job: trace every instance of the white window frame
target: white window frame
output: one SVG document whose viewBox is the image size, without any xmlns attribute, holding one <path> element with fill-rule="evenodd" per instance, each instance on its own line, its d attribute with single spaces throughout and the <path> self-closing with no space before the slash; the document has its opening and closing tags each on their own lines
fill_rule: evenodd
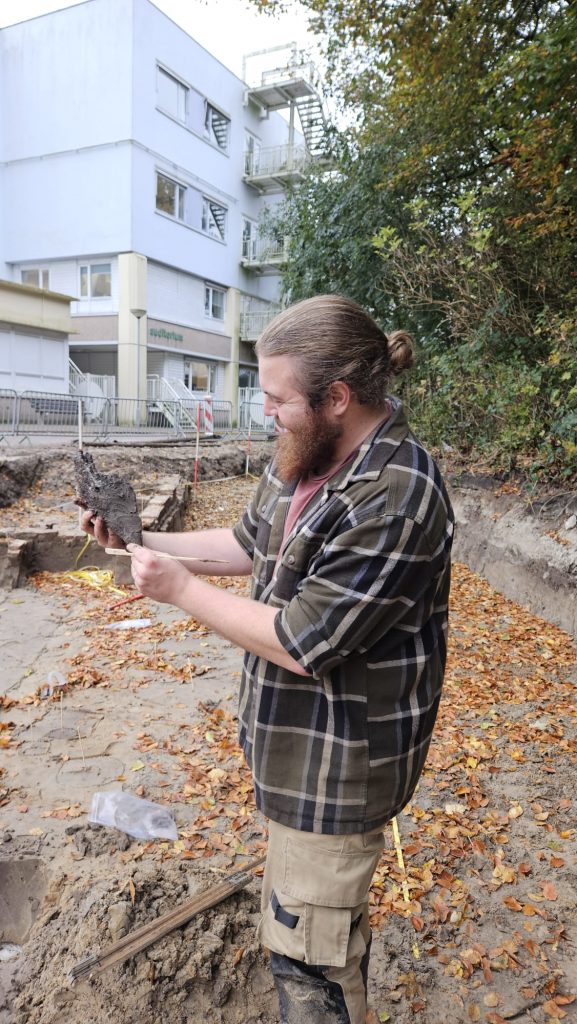
<svg viewBox="0 0 577 1024">
<path fill-rule="evenodd" d="M 242 259 L 253 260 L 257 259 L 258 235 L 258 225 L 256 221 L 247 216 L 243 216 L 242 221 Z M 247 228 L 251 229 L 247 232 Z"/>
<path fill-rule="evenodd" d="M 226 316 L 226 289 L 209 283 L 205 283 L 205 316 L 218 322 L 223 323 Z M 215 311 L 215 307 L 214 300 L 216 296 L 220 296 L 222 300 L 221 306 L 222 308 L 222 315 L 218 315 Z"/>
<path fill-rule="evenodd" d="M 214 393 L 216 383 L 217 365 L 201 357 L 191 357 L 184 360 L 183 371 L 183 381 L 189 389 L 194 392 L 200 389 L 191 387 L 191 377 L 192 367 L 194 364 L 206 367 L 207 373 L 207 390 L 202 393 L 210 394 Z"/>
<path fill-rule="evenodd" d="M 189 87 L 177 76 L 160 65 L 157 65 L 157 81 L 156 85 L 157 97 L 157 105 L 158 109 L 172 117 L 180 123 L 186 125 L 188 116 L 188 107 Z M 170 108 L 162 103 L 160 98 L 159 81 L 163 80 L 159 76 L 163 76 L 175 85 L 177 98 L 176 106 L 176 110 Z"/>
<path fill-rule="evenodd" d="M 156 212 L 168 216 L 181 223 L 185 223 L 186 207 L 186 197 L 187 187 L 177 180 L 168 175 L 164 171 L 156 170 L 156 182 L 155 205 Z M 158 186 L 160 178 L 174 186 L 174 193 L 172 199 L 172 211 L 166 210 L 158 206 Z"/>
<path fill-rule="evenodd" d="M 110 299 L 112 295 L 112 264 L 109 262 L 89 262 L 79 264 L 79 295 L 81 300 L 85 300 L 98 301 Z M 108 294 L 98 295 L 93 295 L 93 277 L 97 272 L 101 273 L 108 274 L 110 282 L 110 289 Z M 86 288 L 83 294 L 83 277 L 85 277 L 86 284 Z M 104 270 L 107 266 L 108 270 Z"/>
<path fill-rule="evenodd" d="M 25 267 L 20 269 L 21 283 L 27 286 L 36 287 L 43 290 L 49 290 L 50 286 L 49 282 L 50 280 L 49 268 L 40 266 L 33 266 L 29 267 Z M 24 281 L 24 274 L 36 274 L 37 278 L 37 282 L 33 284 L 30 282 Z"/>
<path fill-rule="evenodd" d="M 230 142 L 230 133 L 231 119 L 218 108 L 208 100 L 205 100 L 205 109 L 204 132 L 205 137 L 222 152 L 228 153 Z M 224 128 L 224 137 L 219 129 Z"/>
<path fill-rule="evenodd" d="M 203 194 L 202 202 L 201 229 L 202 233 L 218 241 L 225 242 L 227 237 L 228 215 L 228 209 L 220 203 Z M 222 215 L 222 228 L 219 226 L 217 212 Z"/>
<path fill-rule="evenodd" d="M 260 168 L 261 140 L 251 132 L 245 129 L 244 167 L 244 171 L 245 175 L 252 176 L 258 174 Z"/>
</svg>

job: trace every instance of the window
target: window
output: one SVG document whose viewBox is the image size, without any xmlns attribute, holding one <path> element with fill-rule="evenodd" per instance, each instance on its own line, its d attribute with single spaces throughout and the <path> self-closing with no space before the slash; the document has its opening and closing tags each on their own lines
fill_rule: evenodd
<svg viewBox="0 0 577 1024">
<path fill-rule="evenodd" d="M 185 216 L 185 198 L 186 188 L 177 182 L 169 178 L 162 174 L 157 173 L 156 201 L 156 209 L 177 219 L 183 221 Z"/>
<path fill-rule="evenodd" d="M 207 197 L 203 197 L 201 230 L 212 237 L 224 241 L 226 236 L 227 209 Z"/>
<path fill-rule="evenodd" d="M 47 269 L 35 268 L 21 269 L 21 282 L 22 284 L 44 289 L 49 289 L 49 272 Z"/>
<path fill-rule="evenodd" d="M 216 380 L 216 368 L 215 364 L 194 361 L 192 360 L 185 360 L 184 367 L 184 383 L 191 391 L 201 391 L 210 393 L 214 392 Z"/>
<path fill-rule="evenodd" d="M 261 147 L 260 141 L 250 132 L 245 132 L 245 141 L 244 166 L 246 175 L 256 175 L 259 171 Z"/>
<path fill-rule="evenodd" d="M 245 367 L 239 367 L 239 388 L 244 388 L 259 389 L 259 379 L 258 370 Z"/>
<path fill-rule="evenodd" d="M 205 315 L 214 319 L 223 321 L 225 316 L 225 290 L 211 285 L 205 285 Z"/>
<path fill-rule="evenodd" d="M 205 111 L 205 122 L 204 127 L 207 138 L 225 152 L 228 151 L 229 137 L 230 119 L 223 114 L 209 103 L 207 101 Z"/>
<path fill-rule="evenodd" d="M 80 294 L 81 298 L 102 298 L 111 296 L 111 263 L 80 265 Z"/>
<path fill-rule="evenodd" d="M 242 245 L 242 259 L 253 260 L 257 258 L 257 226 L 255 222 L 247 218 L 243 218 Z"/>
<path fill-rule="evenodd" d="M 157 71 L 157 100 L 158 106 L 184 124 L 187 118 L 188 94 L 188 89 L 182 82 L 158 66 Z"/>
</svg>

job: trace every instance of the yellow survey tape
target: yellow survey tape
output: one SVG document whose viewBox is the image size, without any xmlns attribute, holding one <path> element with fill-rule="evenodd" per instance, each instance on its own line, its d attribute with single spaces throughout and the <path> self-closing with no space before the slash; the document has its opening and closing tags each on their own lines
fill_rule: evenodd
<svg viewBox="0 0 577 1024">
<path fill-rule="evenodd" d="M 404 899 L 407 904 L 411 903 L 407 880 L 407 876 L 401 844 L 398 826 L 396 816 L 391 821 L 395 848 L 399 866 L 403 874 L 402 879 L 402 890 Z M 415 960 L 420 960 L 420 954 L 417 942 L 415 942 L 412 947 L 413 956 Z"/>
</svg>

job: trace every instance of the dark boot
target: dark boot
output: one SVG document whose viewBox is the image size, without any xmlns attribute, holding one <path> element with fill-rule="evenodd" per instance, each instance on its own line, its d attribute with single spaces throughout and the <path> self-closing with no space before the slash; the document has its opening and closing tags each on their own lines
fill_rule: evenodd
<svg viewBox="0 0 577 1024">
<path fill-rule="evenodd" d="M 280 1015 L 280 1024 L 350 1024 L 350 1018 L 346 1006 L 341 986 L 336 983 L 327 980 L 322 967 L 310 965 L 270 951 L 270 963 L 279 999 Z M 366 955 L 368 967 L 368 950 Z"/>
</svg>

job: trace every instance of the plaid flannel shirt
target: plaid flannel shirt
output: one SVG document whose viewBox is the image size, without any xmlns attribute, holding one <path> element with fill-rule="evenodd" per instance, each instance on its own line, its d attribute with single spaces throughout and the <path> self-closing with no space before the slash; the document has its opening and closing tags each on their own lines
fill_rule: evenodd
<svg viewBox="0 0 577 1024">
<path fill-rule="evenodd" d="M 250 505 L 234 530 L 235 538 L 253 560 L 252 598 L 279 609 L 274 626 L 282 645 L 310 676 L 300 676 L 248 652 L 245 656 L 239 708 L 239 740 L 253 774 L 257 805 L 267 817 L 298 830 L 334 834 L 372 831 L 396 815 L 412 796 L 426 757 L 439 704 L 445 663 L 453 515 L 437 465 L 408 429 L 401 404 L 392 399 L 393 412 L 386 423 L 365 440 L 353 460 L 340 469 L 311 499 L 281 550 L 284 523 L 294 486 L 286 486 L 275 474 L 274 461 L 266 469 Z"/>
</svg>

